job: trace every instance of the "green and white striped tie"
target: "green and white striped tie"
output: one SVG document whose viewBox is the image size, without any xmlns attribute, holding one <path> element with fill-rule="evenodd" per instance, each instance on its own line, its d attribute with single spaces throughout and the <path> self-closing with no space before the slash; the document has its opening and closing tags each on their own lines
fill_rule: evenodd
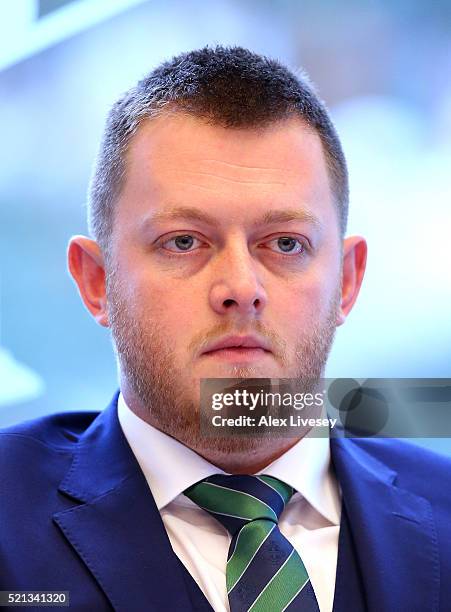
<svg viewBox="0 0 451 612">
<path fill-rule="evenodd" d="M 194 485 L 185 491 L 185 495 L 216 518 L 229 532 L 232 536 L 228 557 L 226 575 L 227 590 L 231 612 L 277 612 L 288 611 L 319 612 L 318 604 L 306 569 L 299 555 L 279 530 L 278 520 L 286 504 L 294 493 L 294 489 L 277 479 L 269 476 L 225 475 L 214 475 Z"/>
</svg>

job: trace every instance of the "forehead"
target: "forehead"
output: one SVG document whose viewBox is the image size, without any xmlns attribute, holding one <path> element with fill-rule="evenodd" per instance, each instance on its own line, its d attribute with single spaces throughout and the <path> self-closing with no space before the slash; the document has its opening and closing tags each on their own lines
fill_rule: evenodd
<svg viewBox="0 0 451 612">
<path fill-rule="evenodd" d="M 143 123 L 130 144 L 126 159 L 126 179 L 119 199 L 117 215 L 128 219 L 153 212 L 160 212 L 169 207 L 188 205 L 207 209 L 225 223 L 231 219 L 251 222 L 253 217 L 260 217 L 269 209 L 303 209 L 324 221 L 330 218 L 337 221 L 322 144 L 318 135 L 296 117 L 258 129 L 233 129 L 208 124 L 197 118 L 180 114 L 161 116 Z"/>
</svg>

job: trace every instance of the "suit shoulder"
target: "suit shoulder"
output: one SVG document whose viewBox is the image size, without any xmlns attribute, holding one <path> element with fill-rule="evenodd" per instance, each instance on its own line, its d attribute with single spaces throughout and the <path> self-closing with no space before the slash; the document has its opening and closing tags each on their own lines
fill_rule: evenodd
<svg viewBox="0 0 451 612">
<path fill-rule="evenodd" d="M 412 462 L 421 467 L 428 469 L 435 467 L 439 469 L 451 470 L 451 456 L 423 447 L 416 443 L 405 440 L 390 438 L 363 438 L 361 439 L 355 439 L 354 443 L 371 455 L 389 465 L 394 469 L 398 470 L 404 466 L 412 469 Z"/>
<path fill-rule="evenodd" d="M 430 499 L 443 497 L 449 505 L 451 501 L 451 457 L 423 447 L 418 444 L 404 440 L 378 438 L 380 439 L 354 439 L 353 443 L 375 459 L 396 473 L 396 485 L 408 488 Z"/>
<path fill-rule="evenodd" d="M 89 411 L 80 411 L 78 412 L 67 412 L 57 413 L 25 421 L 5 428 L 0 428 L 0 447 L 7 445 L 8 447 L 21 445 L 21 443 L 32 442 L 39 445 L 61 451 L 72 450 L 74 442 L 77 442 L 81 434 L 88 428 L 99 412 Z"/>
</svg>

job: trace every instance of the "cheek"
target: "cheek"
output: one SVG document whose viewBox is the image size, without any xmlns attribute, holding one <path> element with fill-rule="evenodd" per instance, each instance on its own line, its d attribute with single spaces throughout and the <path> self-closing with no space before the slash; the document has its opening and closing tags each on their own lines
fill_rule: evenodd
<svg viewBox="0 0 451 612">
<path fill-rule="evenodd" d="M 329 314 L 332 301 L 334 297 L 338 280 L 335 274 L 326 280 L 323 275 L 318 273 L 309 275 L 281 286 L 274 292 L 272 302 L 272 310 L 274 314 L 274 323 L 289 332 L 296 334 L 325 319 Z"/>
<path fill-rule="evenodd" d="M 150 322 L 157 327 L 158 331 L 174 339 L 190 335 L 195 327 L 195 317 L 199 313 L 199 291 L 195 291 L 182 280 L 165 278 L 160 278 L 158 274 L 144 274 L 139 276 L 135 276 L 132 283 L 132 293 L 130 297 L 135 315 Z M 195 302 L 195 296 L 198 296 L 197 302 Z"/>
</svg>

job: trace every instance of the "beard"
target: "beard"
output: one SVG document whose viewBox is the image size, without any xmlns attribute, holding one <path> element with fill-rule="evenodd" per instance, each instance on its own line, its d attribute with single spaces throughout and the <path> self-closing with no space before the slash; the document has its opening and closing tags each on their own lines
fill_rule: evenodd
<svg viewBox="0 0 451 612">
<path fill-rule="evenodd" d="M 228 457 L 232 454 L 257 454 L 262 445 L 269 445 L 268 436 L 231 436 L 202 435 L 200 424 L 200 404 L 199 381 L 187 376 L 187 368 L 178 365 L 164 329 L 134 312 L 127 300 L 123 298 L 124 293 L 114 272 L 110 272 L 107 278 L 107 289 L 109 322 L 119 365 L 121 379 L 132 395 L 132 401 L 128 398 L 129 407 L 143 420 L 207 458 L 214 449 L 215 457 Z M 322 375 L 334 338 L 342 288 L 337 286 L 323 318 L 313 322 L 302 331 L 297 338 L 293 357 L 289 360 L 286 349 L 286 343 L 268 327 L 257 321 L 241 330 L 231 321 L 223 322 L 205 332 L 196 334 L 188 348 L 199 353 L 208 343 L 225 335 L 239 332 L 256 333 L 270 340 L 274 358 L 281 368 L 281 377 L 296 379 L 298 388 L 311 393 L 317 386 Z M 274 377 L 274 373 L 257 366 L 228 366 L 227 378 L 241 379 Z"/>
</svg>

